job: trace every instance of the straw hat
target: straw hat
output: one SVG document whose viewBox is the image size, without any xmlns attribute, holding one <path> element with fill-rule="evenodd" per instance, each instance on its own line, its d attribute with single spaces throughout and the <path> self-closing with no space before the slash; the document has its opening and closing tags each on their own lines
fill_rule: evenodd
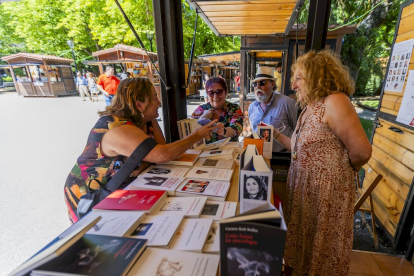
<svg viewBox="0 0 414 276">
<path fill-rule="evenodd" d="M 256 82 L 262 80 L 266 80 L 268 79 L 276 81 L 276 78 L 273 77 L 273 71 L 274 73 L 273 67 L 263 66 L 261 67 L 259 67 L 255 77 L 256 78 L 252 80 L 252 82 Z"/>
</svg>

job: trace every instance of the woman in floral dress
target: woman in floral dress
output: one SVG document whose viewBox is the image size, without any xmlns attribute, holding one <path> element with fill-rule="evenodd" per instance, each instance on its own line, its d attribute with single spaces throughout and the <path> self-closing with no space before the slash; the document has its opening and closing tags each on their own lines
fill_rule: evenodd
<svg viewBox="0 0 414 276">
<path fill-rule="evenodd" d="M 331 51 L 316 52 L 312 51 L 299 58 L 292 68 L 292 83 L 299 103 L 304 109 L 298 120 L 294 134 L 289 138 L 277 132 L 274 138 L 292 152 L 291 164 L 287 184 L 287 201 L 285 205 L 285 213 L 287 225 L 287 233 L 285 251 L 285 261 L 289 271 L 296 275 L 318 275 L 323 276 L 348 275 L 353 239 L 353 209 L 355 197 L 354 170 L 365 164 L 370 158 L 372 149 L 349 97 L 355 91 L 347 69 Z"/>
<path fill-rule="evenodd" d="M 218 126 L 218 130 L 206 138 L 206 144 L 211 143 L 231 136 L 231 141 L 237 141 L 237 138 L 242 131 L 243 119 L 243 114 L 238 104 L 234 104 L 227 101 L 226 97 L 228 93 L 227 85 L 224 79 L 219 77 L 214 77 L 207 80 L 205 86 L 208 97 L 208 103 L 199 106 L 192 115 L 192 118 L 196 119 L 205 118 L 213 120 L 213 119 L 217 119 L 219 123 Z"/>
</svg>

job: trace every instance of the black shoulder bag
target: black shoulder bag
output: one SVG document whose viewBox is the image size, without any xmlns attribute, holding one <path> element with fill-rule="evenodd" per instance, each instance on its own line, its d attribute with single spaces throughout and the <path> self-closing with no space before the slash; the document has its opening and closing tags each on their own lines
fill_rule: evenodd
<svg viewBox="0 0 414 276">
<path fill-rule="evenodd" d="M 131 155 L 118 171 L 105 186 L 100 183 L 97 179 L 90 180 L 87 186 L 88 192 L 81 197 L 77 209 L 77 214 L 79 218 L 81 218 L 90 211 L 91 211 L 93 207 L 105 198 L 114 191 L 118 189 L 122 184 L 125 180 L 133 171 L 142 160 L 157 144 L 153 138 L 148 138 L 140 143 Z M 95 180 L 100 186 L 100 188 L 95 190 L 89 187 L 92 180 Z"/>
</svg>

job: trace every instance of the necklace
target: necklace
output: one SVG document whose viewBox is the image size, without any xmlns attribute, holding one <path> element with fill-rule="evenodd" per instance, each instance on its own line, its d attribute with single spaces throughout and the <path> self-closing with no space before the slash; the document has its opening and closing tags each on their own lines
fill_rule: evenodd
<svg viewBox="0 0 414 276">
<path fill-rule="evenodd" d="M 293 160 L 296 160 L 297 158 L 297 147 L 298 139 L 301 133 L 301 131 L 305 124 L 310 114 L 309 112 L 303 122 L 299 128 L 296 132 L 296 136 L 295 141 L 294 148 L 292 152 L 292 156 Z"/>
</svg>

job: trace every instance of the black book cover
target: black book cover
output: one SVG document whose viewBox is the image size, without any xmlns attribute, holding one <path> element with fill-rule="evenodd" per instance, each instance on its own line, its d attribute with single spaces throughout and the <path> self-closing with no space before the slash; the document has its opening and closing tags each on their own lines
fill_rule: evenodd
<svg viewBox="0 0 414 276">
<path fill-rule="evenodd" d="M 134 262 L 145 247 L 147 240 L 121 237 L 117 237 L 86 234 L 61 255 L 47 263 L 35 269 L 36 274 L 42 271 L 76 274 L 87 275 L 123 275 L 132 262 Z"/>
<path fill-rule="evenodd" d="M 236 222 L 220 224 L 220 275 L 233 276 L 243 276 L 247 275 L 252 276 L 265 276 L 269 275 L 274 276 L 281 275 L 285 241 L 286 231 L 274 225 L 250 222 Z"/>
</svg>

